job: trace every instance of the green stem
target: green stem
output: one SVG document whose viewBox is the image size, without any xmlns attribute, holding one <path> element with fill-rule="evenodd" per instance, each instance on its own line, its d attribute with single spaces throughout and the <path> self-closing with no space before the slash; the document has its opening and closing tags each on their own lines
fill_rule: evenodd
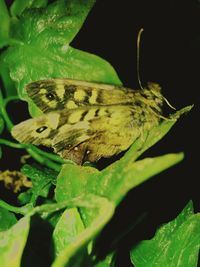
<svg viewBox="0 0 200 267">
<path fill-rule="evenodd" d="M 31 216 L 35 214 L 36 213 L 52 213 L 58 211 L 67 207 L 82 207 L 95 208 L 95 205 L 91 204 L 88 204 L 88 201 L 84 202 L 83 195 L 82 197 L 78 197 L 70 200 L 66 200 L 58 203 L 48 204 L 44 204 L 40 206 L 33 207 L 33 204 L 28 204 L 24 206 L 20 207 L 13 206 L 2 200 L 0 200 L 0 207 L 1 207 L 7 210 L 18 214 L 27 215 L 27 214 Z"/>
<path fill-rule="evenodd" d="M 9 211 L 19 214 L 25 215 L 30 212 L 33 208 L 32 204 L 28 204 L 24 206 L 20 207 L 16 207 L 9 204 L 2 200 L 0 200 L 0 207 L 1 207 Z"/>
<path fill-rule="evenodd" d="M 7 104 L 11 101 L 19 100 L 19 97 L 17 96 L 10 96 L 8 97 L 3 100 L 4 104 L 4 108 L 6 108 Z"/>
<path fill-rule="evenodd" d="M 4 139 L 0 139 L 0 143 L 1 145 L 5 145 L 13 148 L 21 149 L 25 149 L 25 147 L 26 145 L 21 144 L 12 142 L 8 140 Z"/>
<path fill-rule="evenodd" d="M 29 154 L 37 161 L 41 164 L 46 166 L 47 167 L 52 169 L 56 171 L 56 172 L 60 172 L 61 168 L 61 165 L 56 163 L 52 161 L 47 158 L 43 157 L 39 154 L 34 151 L 33 149 L 29 148 L 27 149 L 26 149 Z"/>
<path fill-rule="evenodd" d="M 5 107 L 5 104 L 3 103 L 0 108 L 1 113 L 6 123 L 7 128 L 10 132 L 13 126 L 13 124 L 8 115 Z"/>
<path fill-rule="evenodd" d="M 32 145 L 28 145 L 32 147 L 30 148 L 35 151 L 37 153 L 41 155 L 45 156 L 45 157 L 50 159 L 61 164 L 67 163 L 67 161 L 58 156 L 48 152 L 46 152 Z"/>
<path fill-rule="evenodd" d="M 28 210 L 30 216 L 34 215 L 36 213 L 44 214 L 56 212 L 67 207 L 70 208 L 77 207 L 92 208 L 97 208 L 98 206 L 96 207 L 96 202 L 95 204 L 91 203 L 88 203 L 88 200 L 84 201 L 84 195 L 68 200 L 65 200 L 61 202 L 48 204 L 44 204 L 39 206 L 37 206 L 32 209 Z"/>
<path fill-rule="evenodd" d="M 46 157 L 46 158 L 41 155 L 35 151 L 34 150 L 36 149 L 30 148 L 30 145 L 15 143 L 5 139 L 0 139 L 0 143 L 1 145 L 5 145 L 13 148 L 20 149 L 24 149 L 37 161 L 41 164 L 46 166 L 58 172 L 60 171 L 61 167 L 61 165 L 54 162 L 50 160 Z M 54 156 L 53 154 L 52 156 Z"/>
</svg>

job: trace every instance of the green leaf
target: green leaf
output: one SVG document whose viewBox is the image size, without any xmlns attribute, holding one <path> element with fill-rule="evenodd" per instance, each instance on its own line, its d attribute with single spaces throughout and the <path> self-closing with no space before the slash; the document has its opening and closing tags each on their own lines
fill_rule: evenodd
<svg viewBox="0 0 200 267">
<path fill-rule="evenodd" d="M 96 81 L 107 83 L 119 84 L 120 82 L 114 70 L 108 62 L 94 55 L 68 47 L 66 51 L 62 51 L 58 48 L 52 49 L 48 49 L 37 46 L 25 45 L 20 47 L 13 47 L 8 49 L 3 58 L 10 71 L 11 78 L 17 83 L 18 93 L 20 98 L 29 101 L 29 108 L 32 114 L 37 114 L 38 109 L 27 96 L 25 89 L 25 85 L 31 81 L 39 80 L 41 79 L 58 77 L 71 78 L 79 80 Z"/>
<path fill-rule="evenodd" d="M 121 83 L 116 73 L 110 64 L 97 56 L 73 48 L 68 45 L 78 32 L 94 3 L 94 0 L 89 0 L 84 2 L 80 0 L 71 0 L 69 1 L 57 1 L 43 9 L 29 9 L 25 10 L 19 21 L 14 23 L 12 29 L 12 36 L 17 42 L 7 49 L 2 55 L 0 61 L 3 70 L 7 70 L 11 78 L 16 84 L 20 98 L 29 102 L 29 109 L 32 115 L 36 115 L 41 113 L 26 95 L 25 86 L 29 82 L 42 79 L 60 77 L 91 81 L 96 81 L 115 84 L 121 84 Z M 9 84 L 7 78 L 5 83 Z M 1 74 L 5 76 L 6 73 Z"/>
<path fill-rule="evenodd" d="M 9 69 L 3 61 L 1 61 L 1 57 L 3 53 L 1 53 L 0 58 L 0 75 L 5 89 L 4 92 L 5 97 L 13 96 L 17 96 L 17 88 L 16 90 L 14 82 L 15 81 L 11 80 Z"/>
<path fill-rule="evenodd" d="M 99 171 L 96 169 L 92 167 L 80 166 L 69 164 L 64 164 L 60 172 L 57 179 L 57 183 L 55 191 L 55 197 L 58 202 L 70 200 L 77 197 L 90 193 L 90 191 L 87 185 L 91 175 L 94 174 L 98 175 Z M 90 225 L 97 215 L 96 210 L 94 209 L 86 209 L 83 207 L 79 209 L 79 211 L 84 220 L 84 223 L 86 226 Z"/>
<path fill-rule="evenodd" d="M 114 208 L 113 204 L 106 199 L 92 195 L 84 195 L 84 202 L 88 204 L 91 207 L 88 209 L 95 209 L 97 214 L 95 218 L 92 222 L 91 225 L 84 230 L 73 238 L 73 242 L 69 245 L 64 248 L 55 260 L 52 265 L 52 267 L 69 267 L 84 266 L 83 263 L 85 259 L 85 249 L 88 243 L 98 234 L 111 218 L 114 212 Z"/>
<path fill-rule="evenodd" d="M 14 16 L 20 16 L 21 14 L 26 8 L 34 7 L 38 8 L 47 6 L 48 0 L 27 0 L 29 1 L 25 0 L 15 0 L 12 4 L 10 10 L 10 11 L 13 17 Z"/>
<path fill-rule="evenodd" d="M 30 8 L 25 10 L 20 18 L 19 22 L 17 25 L 17 31 L 12 31 L 12 38 L 31 44 L 38 44 L 44 48 L 50 45 L 63 45 L 71 42 L 80 29 L 89 12 L 94 4 L 95 0 L 88 0 L 84 1 L 80 0 L 58 0 L 49 5 L 45 8 Z M 24 9 L 25 6 L 37 6 L 42 4 L 41 1 L 35 1 L 31 0 L 27 1 L 20 0 L 13 3 L 12 9 L 17 6 L 20 9 Z"/>
<path fill-rule="evenodd" d="M 10 212 L 5 209 L 0 207 L 0 232 L 3 231 L 7 230 L 8 229 L 12 226 L 17 222 L 17 220 L 14 214 Z"/>
<path fill-rule="evenodd" d="M 88 192 L 86 188 L 85 187 L 89 176 L 94 173 L 99 173 L 97 172 L 99 171 L 94 168 L 90 167 L 86 167 L 69 164 L 65 164 L 64 166 L 63 164 L 61 171 L 57 177 L 57 181 L 55 193 L 55 197 L 58 202 L 64 201 L 65 200 L 69 200 L 75 197 L 79 196 Z"/>
<path fill-rule="evenodd" d="M 22 255 L 27 239 L 29 231 L 29 226 L 30 220 L 29 216 L 26 216 L 21 219 L 14 225 L 9 229 L 0 233 L 0 260 L 1 266 L 6 267 L 20 267 L 21 265 L 21 259 Z"/>
<path fill-rule="evenodd" d="M 123 199 L 128 192 L 130 190 L 149 179 L 153 176 L 174 165 L 181 161 L 183 158 L 183 153 L 176 154 L 169 154 L 158 157 L 152 158 L 148 158 L 125 165 L 122 165 L 122 168 L 118 169 L 110 169 L 109 173 L 103 171 L 99 176 L 95 177 L 94 175 L 89 177 L 87 186 L 86 186 L 91 193 L 97 193 L 102 196 L 104 196 L 108 198 L 116 203 L 116 205 Z"/>
<path fill-rule="evenodd" d="M 1 20 L 0 35 L 0 48 L 4 46 L 5 45 L 7 45 L 9 36 L 10 20 L 9 13 L 5 3 L 4 0 L 0 0 L 0 16 Z"/>
<path fill-rule="evenodd" d="M 30 202 L 31 200 L 32 194 L 31 189 L 28 190 L 19 194 L 17 198 L 19 203 L 19 204 L 24 205 Z"/>
<path fill-rule="evenodd" d="M 53 234 L 54 248 L 55 254 L 56 256 L 60 254 L 64 248 L 68 246 L 73 243 L 76 238 L 77 235 L 84 231 L 84 226 L 79 213 L 76 208 L 72 208 L 70 209 L 66 209 L 63 213 L 58 222 L 54 230 Z"/>
<path fill-rule="evenodd" d="M 184 209 L 178 217 L 169 223 L 162 226 L 156 231 L 155 237 L 151 240 L 146 240 L 141 242 L 135 247 L 130 251 L 131 260 L 135 267 L 153 267 L 155 266 L 164 267 L 168 266 L 173 267 L 180 267 L 184 266 L 191 267 L 197 267 L 199 249 L 200 247 L 200 214 L 193 214 L 193 209 L 191 201 Z"/>
<path fill-rule="evenodd" d="M 35 203 L 38 197 L 41 196 L 45 198 L 47 197 L 52 183 L 55 183 L 56 177 L 59 174 L 51 169 L 44 168 L 40 170 L 41 169 L 25 164 L 21 170 L 22 173 L 31 179 L 32 183 L 33 184 L 31 189 L 28 190 L 28 195 L 32 194 L 31 198 L 29 202 L 31 203 Z"/>
<path fill-rule="evenodd" d="M 149 179 L 153 176 L 177 163 L 183 159 L 183 153 L 177 154 L 170 154 L 154 158 L 148 158 L 128 164 L 124 164 L 121 169 L 116 169 L 114 168 L 108 172 L 104 171 L 100 172 L 95 169 L 91 167 L 82 167 L 74 165 L 64 165 L 57 179 L 57 184 L 55 192 L 56 200 L 59 202 L 71 199 L 86 194 L 91 193 L 103 196 L 115 202 L 116 207 L 120 201 L 124 198 L 128 191 L 140 184 Z M 81 207 L 80 212 L 84 221 L 84 224 L 88 226 L 94 219 L 96 215 L 94 210 L 90 210 L 82 208 Z"/>
</svg>

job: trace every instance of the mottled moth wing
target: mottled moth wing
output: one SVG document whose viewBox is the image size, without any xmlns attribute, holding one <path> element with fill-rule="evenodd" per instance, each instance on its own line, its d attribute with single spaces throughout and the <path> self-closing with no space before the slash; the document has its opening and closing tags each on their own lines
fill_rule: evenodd
<svg viewBox="0 0 200 267">
<path fill-rule="evenodd" d="M 74 110 L 60 110 L 62 111 L 50 112 L 40 116 L 36 118 L 29 119 L 20 123 L 13 127 L 11 132 L 14 138 L 20 142 L 26 144 L 43 145 L 54 148 L 54 151 L 62 156 L 66 159 L 71 159 L 81 165 L 85 151 L 81 151 L 79 148 L 79 153 L 75 153 L 72 151 L 76 151 L 75 147 L 80 146 L 80 144 L 86 141 L 91 137 L 87 135 L 90 128 L 89 122 L 74 121 L 74 118 L 78 115 L 74 113 Z"/>
<path fill-rule="evenodd" d="M 39 117 L 26 120 L 14 126 L 11 131 L 12 136 L 21 143 L 28 144 L 40 145 L 44 145 L 50 147 L 52 146 L 52 140 L 55 136 L 57 134 L 57 130 L 59 126 L 58 124 L 60 116 L 61 115 L 57 112 L 54 112 L 43 115 L 39 116 Z"/>
<path fill-rule="evenodd" d="M 53 140 L 52 143 L 55 152 L 59 154 L 64 158 L 76 160 L 76 162 L 80 164 L 87 160 L 93 162 L 102 157 L 109 157 L 119 152 L 128 148 L 133 141 L 139 134 L 138 127 L 134 123 L 131 115 L 134 111 L 132 106 L 127 106 L 115 105 L 117 106 L 97 107 L 87 107 L 75 109 L 68 118 L 68 122 L 59 129 L 58 133 Z M 135 128 L 133 132 L 134 125 Z"/>
<path fill-rule="evenodd" d="M 27 92 L 34 102 L 46 113 L 42 116 L 25 121 L 15 126 L 12 130 L 12 134 L 20 143 L 31 143 L 37 145 L 43 145 L 53 147 L 54 151 L 60 155 L 65 159 L 70 159 L 81 165 L 86 160 L 93 162 L 102 157 L 109 157 L 127 149 L 145 130 L 148 130 L 159 123 L 162 102 L 163 98 L 160 92 L 160 87 L 156 84 L 150 84 L 143 91 L 127 89 L 109 85 L 99 84 L 63 79 L 48 80 L 33 82 L 27 86 Z"/>
<path fill-rule="evenodd" d="M 56 110 L 69 109 L 74 109 L 83 106 L 103 105 L 124 104 L 131 104 L 132 102 L 133 90 L 124 88 L 119 86 L 110 85 L 99 83 L 94 83 L 82 81 L 73 80 L 69 79 L 50 79 L 48 80 L 42 80 L 30 83 L 26 86 L 26 90 L 28 95 L 39 108 L 45 113 Z"/>
<path fill-rule="evenodd" d="M 158 119 L 150 109 L 146 109 L 145 114 L 142 106 L 136 107 L 128 105 L 109 105 L 111 106 L 83 107 L 70 110 L 66 109 L 48 113 L 36 118 L 30 119 L 15 126 L 12 131 L 12 135 L 21 143 L 31 143 L 37 145 L 44 145 L 53 147 L 54 151 L 60 155 L 65 159 L 70 159 L 81 165 L 86 160 L 93 162 L 102 157 L 109 157 L 126 149 L 133 143 L 143 130 L 147 129 L 152 125 L 158 124 Z"/>
</svg>

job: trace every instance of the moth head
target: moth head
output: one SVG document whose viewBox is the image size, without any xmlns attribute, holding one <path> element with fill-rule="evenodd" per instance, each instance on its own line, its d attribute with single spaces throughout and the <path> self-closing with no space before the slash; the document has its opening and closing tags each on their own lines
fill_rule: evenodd
<svg viewBox="0 0 200 267">
<path fill-rule="evenodd" d="M 12 136 L 21 143 L 29 144 L 27 143 L 29 143 L 37 145 L 42 145 L 51 146 L 52 137 L 55 135 L 59 122 L 60 115 L 57 113 L 52 113 L 54 112 L 44 115 L 46 116 L 41 116 L 37 118 L 30 119 L 22 122 L 15 126 L 13 128 L 11 132 Z"/>
<path fill-rule="evenodd" d="M 152 82 L 148 82 L 147 87 L 152 94 L 157 97 L 161 97 L 162 93 L 161 95 L 161 88 L 159 84 Z"/>
<path fill-rule="evenodd" d="M 162 106 L 163 102 L 163 97 L 161 93 L 161 88 L 159 84 L 151 82 L 148 82 L 147 87 L 144 92 L 145 92 L 146 97 L 148 100 L 152 100 L 151 105 L 156 106 Z"/>
<path fill-rule="evenodd" d="M 177 109 L 173 107 L 169 102 L 161 93 L 161 88 L 159 84 L 155 83 L 148 83 L 148 87 L 149 91 L 152 95 L 153 97 L 154 95 L 154 99 L 158 105 L 162 105 L 164 101 L 170 108 L 171 108 L 175 110 Z"/>
</svg>

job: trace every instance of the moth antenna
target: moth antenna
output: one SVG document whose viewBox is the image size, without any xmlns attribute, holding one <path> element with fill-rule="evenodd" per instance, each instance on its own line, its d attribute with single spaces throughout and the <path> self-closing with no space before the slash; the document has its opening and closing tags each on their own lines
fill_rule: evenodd
<svg viewBox="0 0 200 267">
<path fill-rule="evenodd" d="M 165 98 L 162 94 L 161 97 L 164 101 L 171 109 L 176 110 L 176 108 L 170 104 L 170 102 L 166 99 L 168 98 Z M 152 91 L 151 90 L 152 94 L 154 94 L 156 96 L 158 95 Z"/>
<path fill-rule="evenodd" d="M 145 29 L 141 28 L 138 34 L 137 41 L 137 76 L 139 85 L 142 90 L 144 90 L 144 89 L 141 82 L 140 75 L 140 45 L 141 35 L 144 30 Z"/>
<path fill-rule="evenodd" d="M 145 30 L 142 28 L 141 28 L 138 34 L 137 41 L 137 76 L 139 85 L 142 90 L 144 90 L 144 89 L 141 82 L 140 75 L 140 44 L 142 32 Z M 176 110 L 176 108 L 171 105 L 167 99 L 163 96 L 162 97 L 163 99 L 168 106 L 173 109 Z M 163 116 L 162 118 L 164 118 Z"/>
<path fill-rule="evenodd" d="M 170 104 L 168 100 L 163 96 L 162 95 L 163 99 L 168 106 L 174 110 L 176 110 L 176 108 Z"/>
</svg>

